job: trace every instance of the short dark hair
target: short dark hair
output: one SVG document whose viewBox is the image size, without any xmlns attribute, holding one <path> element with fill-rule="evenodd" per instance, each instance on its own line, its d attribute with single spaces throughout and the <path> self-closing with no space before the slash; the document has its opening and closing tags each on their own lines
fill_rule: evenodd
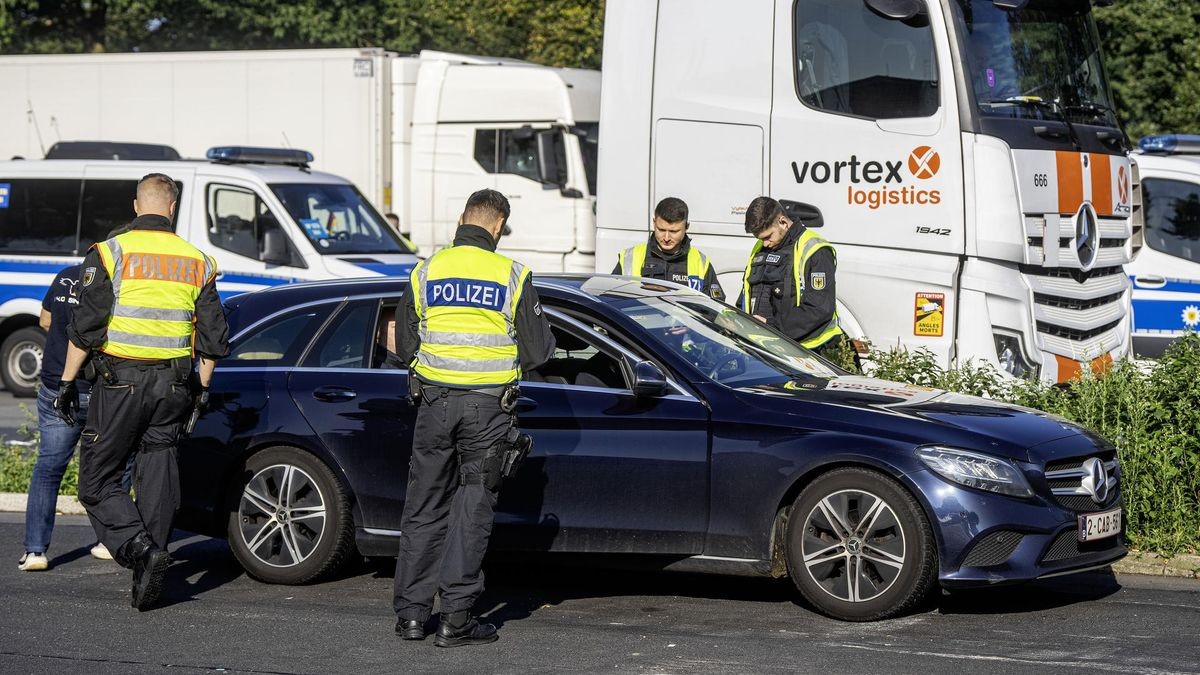
<svg viewBox="0 0 1200 675">
<path fill-rule="evenodd" d="M 508 199 L 501 193 L 492 189 L 483 189 L 471 194 L 466 203 L 463 214 L 463 220 L 465 224 L 479 224 L 476 219 L 482 222 L 494 220 L 498 218 L 506 222 L 511 212 Z"/>
<path fill-rule="evenodd" d="M 761 196 L 754 199 L 746 209 L 745 220 L 745 232 L 756 236 L 777 221 L 780 216 L 784 215 L 783 207 L 777 200 L 766 196 Z"/>
<path fill-rule="evenodd" d="M 164 199 L 169 203 L 177 202 L 179 193 L 178 187 L 174 180 L 162 173 L 151 173 L 143 177 L 138 183 L 136 195 L 139 200 L 147 200 Z"/>
<path fill-rule="evenodd" d="M 688 206 L 683 200 L 675 197 L 666 197 L 659 202 L 655 208 L 654 215 L 669 223 L 687 222 L 689 214 Z"/>
</svg>

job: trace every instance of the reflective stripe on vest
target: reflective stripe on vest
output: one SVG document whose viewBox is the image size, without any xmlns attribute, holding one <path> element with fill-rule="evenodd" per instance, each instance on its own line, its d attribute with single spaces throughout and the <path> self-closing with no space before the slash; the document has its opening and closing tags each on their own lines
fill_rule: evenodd
<svg viewBox="0 0 1200 675">
<path fill-rule="evenodd" d="M 444 249 L 418 264 L 411 276 L 415 311 L 419 319 L 420 344 L 413 366 L 414 372 L 425 382 L 457 387 L 483 387 L 504 385 L 519 380 L 520 372 L 514 320 L 516 308 L 526 279 L 530 273 L 526 267 L 501 255 L 472 246 L 459 246 Z"/>
<path fill-rule="evenodd" d="M 797 240 L 793 247 L 792 264 L 796 306 L 801 305 L 803 292 L 802 275 L 811 257 L 821 249 L 828 248 L 834 256 L 836 265 L 836 249 L 826 240 L 812 231 L 806 229 Z M 838 315 L 836 307 L 829 322 L 800 343 L 804 347 L 812 349 L 820 346 L 831 339 L 844 333 L 838 324 Z M 744 272 L 743 281 L 742 306 L 743 311 L 750 312 L 749 306 L 751 297 L 749 280 L 754 258 L 764 248 L 760 239 L 753 247 Z"/>
<path fill-rule="evenodd" d="M 192 356 L 195 303 L 203 286 L 216 276 L 216 265 L 213 260 L 174 233 L 148 230 L 134 230 L 94 245 L 111 280 L 114 298 L 106 338 L 100 351 L 114 356 L 136 359 L 169 359 Z"/>
<path fill-rule="evenodd" d="M 689 247 L 687 265 L 688 285 L 695 290 L 706 292 L 705 283 L 710 265 L 709 259 L 694 247 Z M 618 256 L 622 275 L 639 276 L 644 276 L 643 272 L 648 248 L 648 244 L 639 244 L 624 251 Z"/>
</svg>

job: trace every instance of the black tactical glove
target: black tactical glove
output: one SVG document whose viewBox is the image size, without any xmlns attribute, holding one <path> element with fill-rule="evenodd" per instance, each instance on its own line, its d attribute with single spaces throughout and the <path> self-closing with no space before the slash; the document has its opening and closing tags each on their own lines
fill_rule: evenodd
<svg viewBox="0 0 1200 675">
<path fill-rule="evenodd" d="M 68 424 L 72 426 L 76 424 L 76 414 L 79 410 L 79 394 L 75 380 L 61 381 L 58 395 L 53 402 L 53 407 L 60 417 Z"/>
</svg>

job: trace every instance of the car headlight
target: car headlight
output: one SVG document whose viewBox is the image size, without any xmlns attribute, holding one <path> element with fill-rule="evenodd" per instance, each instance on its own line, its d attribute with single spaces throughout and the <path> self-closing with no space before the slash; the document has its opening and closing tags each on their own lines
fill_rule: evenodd
<svg viewBox="0 0 1200 675">
<path fill-rule="evenodd" d="M 1017 497 L 1029 497 L 1034 494 L 1023 473 L 1013 464 L 1001 458 L 968 451 L 938 446 L 928 446 L 916 449 L 917 456 L 933 471 L 943 478 L 970 488 Z"/>
<path fill-rule="evenodd" d="M 1022 339 L 1017 335 L 1001 332 L 993 332 L 994 343 L 998 360 L 1002 369 L 1015 377 L 1022 378 L 1032 377 L 1036 378 L 1039 372 L 1039 368 L 1029 363 L 1025 356 Z"/>
</svg>

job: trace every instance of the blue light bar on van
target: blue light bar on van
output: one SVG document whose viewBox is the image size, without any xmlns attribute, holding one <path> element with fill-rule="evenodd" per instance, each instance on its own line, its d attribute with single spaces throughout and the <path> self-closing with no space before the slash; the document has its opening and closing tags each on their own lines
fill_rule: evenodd
<svg viewBox="0 0 1200 675">
<path fill-rule="evenodd" d="M 304 150 L 296 149 L 235 146 L 212 147 L 207 151 L 206 155 L 209 160 L 222 163 L 239 163 L 295 166 L 306 169 L 314 159 L 312 153 Z"/>
<path fill-rule="evenodd" d="M 1157 135 L 1143 137 L 1139 142 L 1140 149 L 1146 153 L 1175 154 L 1200 154 L 1200 135 L 1169 134 L 1171 135 Z"/>
</svg>

